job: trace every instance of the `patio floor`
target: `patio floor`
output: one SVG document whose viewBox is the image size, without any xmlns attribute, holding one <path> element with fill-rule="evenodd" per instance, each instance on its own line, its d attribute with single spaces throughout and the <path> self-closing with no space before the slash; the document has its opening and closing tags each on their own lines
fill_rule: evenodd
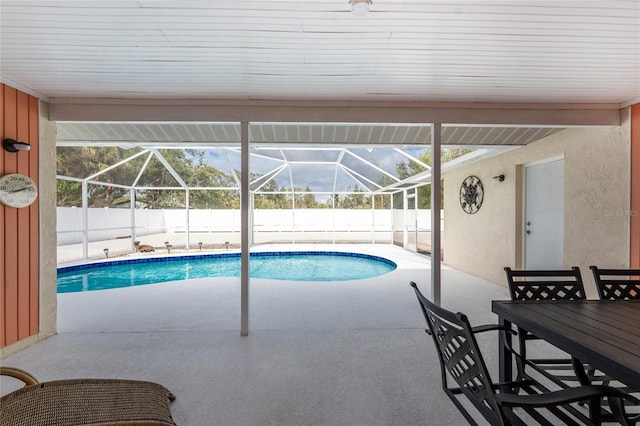
<svg viewBox="0 0 640 426">
<path fill-rule="evenodd" d="M 58 334 L 3 359 L 1 363 L 29 370 L 41 380 L 77 377 L 139 378 L 163 384 L 178 396 L 171 408 L 177 425 L 457 425 L 467 423 L 440 389 L 440 373 L 434 346 L 424 331 L 425 323 L 409 281 L 414 279 L 427 296 L 430 292 L 429 258 L 391 245 L 348 245 L 330 246 L 332 250 L 346 250 L 386 256 L 398 263 L 398 269 L 381 277 L 354 281 L 311 283 L 255 279 L 251 281 L 250 336 L 240 337 L 240 291 L 238 278 L 200 279 L 112 290 L 58 295 Z M 507 288 L 444 266 L 442 270 L 442 304 L 449 309 L 465 311 L 474 324 L 497 321 L 489 306 L 492 299 L 508 299 Z M 489 332 L 479 336 L 490 369 L 497 370 L 497 336 Z M 314 249 L 313 243 L 287 247 L 303 250 Z M 265 245 L 255 249 L 268 250 L 275 246 Z M 324 243 L 316 248 L 329 250 Z"/>
</svg>

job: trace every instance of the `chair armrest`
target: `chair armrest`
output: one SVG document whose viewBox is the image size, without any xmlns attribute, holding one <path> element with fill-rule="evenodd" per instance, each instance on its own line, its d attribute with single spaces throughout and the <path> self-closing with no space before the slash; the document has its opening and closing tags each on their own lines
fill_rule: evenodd
<svg viewBox="0 0 640 426">
<path fill-rule="evenodd" d="M 512 394 L 517 395 L 517 389 L 534 386 L 538 383 L 531 379 L 522 380 L 503 382 L 493 383 L 492 386 L 493 389 L 500 392 L 502 394 Z"/>
<path fill-rule="evenodd" d="M 609 405 L 616 421 L 623 425 L 628 425 L 635 424 L 640 417 L 638 414 L 628 415 L 625 410 L 624 401 L 629 401 L 636 406 L 639 403 L 638 399 L 620 389 L 608 386 L 592 385 L 588 385 L 540 394 L 529 394 L 525 395 L 511 394 L 496 394 L 496 397 L 502 405 L 511 407 L 534 408 L 549 407 L 590 400 L 606 397 L 609 401 Z"/>
<path fill-rule="evenodd" d="M 25 383 L 26 386 L 31 385 L 38 384 L 39 382 L 34 376 L 27 372 L 23 370 L 17 368 L 9 367 L 0 367 L 0 375 L 12 377 L 21 381 Z"/>
<path fill-rule="evenodd" d="M 503 331 L 514 335 L 518 335 L 516 331 L 508 327 L 502 325 L 494 324 L 483 324 L 485 325 L 480 325 L 473 327 L 472 326 L 472 331 L 474 334 L 489 331 L 495 331 L 493 330 Z"/>
<path fill-rule="evenodd" d="M 483 325 L 479 325 L 471 328 L 471 331 L 475 334 L 484 332 L 489 331 L 495 331 L 504 332 L 506 336 L 506 334 L 518 335 L 518 332 L 509 327 L 503 325 L 495 324 L 485 324 Z M 507 350 L 512 353 L 517 357 L 521 357 L 520 353 L 516 351 L 509 343 L 508 345 L 505 339 L 504 344 Z"/>
<path fill-rule="evenodd" d="M 515 335 L 517 335 L 516 331 L 508 327 L 496 324 L 485 324 L 483 325 L 479 325 L 471 328 L 474 334 L 489 331 L 495 331 L 493 330 L 502 331 Z M 429 329 L 425 329 L 427 334 L 431 335 Z"/>
<path fill-rule="evenodd" d="M 588 385 L 539 394 L 513 394 L 505 393 L 496 395 L 497 398 L 504 406 L 515 407 L 537 408 L 562 405 L 577 402 L 603 397 L 607 397 L 614 400 L 635 399 L 625 392 L 619 389 L 607 386 L 592 385 Z"/>
</svg>

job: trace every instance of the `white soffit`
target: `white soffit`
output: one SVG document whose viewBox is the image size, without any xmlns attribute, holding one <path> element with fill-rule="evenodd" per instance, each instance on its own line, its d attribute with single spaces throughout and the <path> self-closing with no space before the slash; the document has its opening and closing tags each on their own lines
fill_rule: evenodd
<svg viewBox="0 0 640 426">
<path fill-rule="evenodd" d="M 151 122 L 137 123 L 90 122 L 58 122 L 57 127 L 57 142 L 59 146 L 86 145 L 119 145 L 127 143 L 166 148 L 173 147 L 199 147 L 227 145 L 240 145 L 240 125 L 233 123 L 193 123 L 171 122 L 157 123 Z M 348 146 L 357 145 L 384 146 L 396 146 L 429 145 L 431 137 L 431 125 L 377 124 L 293 123 L 260 123 L 250 125 L 249 135 L 251 143 L 263 145 L 325 146 L 329 145 Z M 552 127 L 480 126 L 459 126 L 450 125 L 442 127 L 442 145 L 475 146 L 526 145 L 564 129 Z"/>
</svg>

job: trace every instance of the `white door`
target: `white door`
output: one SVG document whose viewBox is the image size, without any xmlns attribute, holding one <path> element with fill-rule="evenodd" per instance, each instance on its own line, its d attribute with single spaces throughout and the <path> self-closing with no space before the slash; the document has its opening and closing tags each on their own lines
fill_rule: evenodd
<svg viewBox="0 0 640 426">
<path fill-rule="evenodd" d="M 564 163 L 563 158 L 525 166 L 525 193 L 524 244 L 524 268 L 529 269 L 562 269 L 564 265 L 563 253 L 564 247 L 564 229 L 563 225 L 564 217 Z"/>
</svg>

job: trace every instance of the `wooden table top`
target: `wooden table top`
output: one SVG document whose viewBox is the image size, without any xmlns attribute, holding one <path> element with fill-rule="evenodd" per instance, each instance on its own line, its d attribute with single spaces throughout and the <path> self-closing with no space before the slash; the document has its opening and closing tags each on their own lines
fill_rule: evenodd
<svg viewBox="0 0 640 426">
<path fill-rule="evenodd" d="M 584 363 L 588 363 L 633 388 L 640 391 L 640 300 L 617 301 L 581 300 L 579 301 L 492 301 L 492 310 L 501 320 L 510 322 L 523 328 L 574 356 Z"/>
</svg>

